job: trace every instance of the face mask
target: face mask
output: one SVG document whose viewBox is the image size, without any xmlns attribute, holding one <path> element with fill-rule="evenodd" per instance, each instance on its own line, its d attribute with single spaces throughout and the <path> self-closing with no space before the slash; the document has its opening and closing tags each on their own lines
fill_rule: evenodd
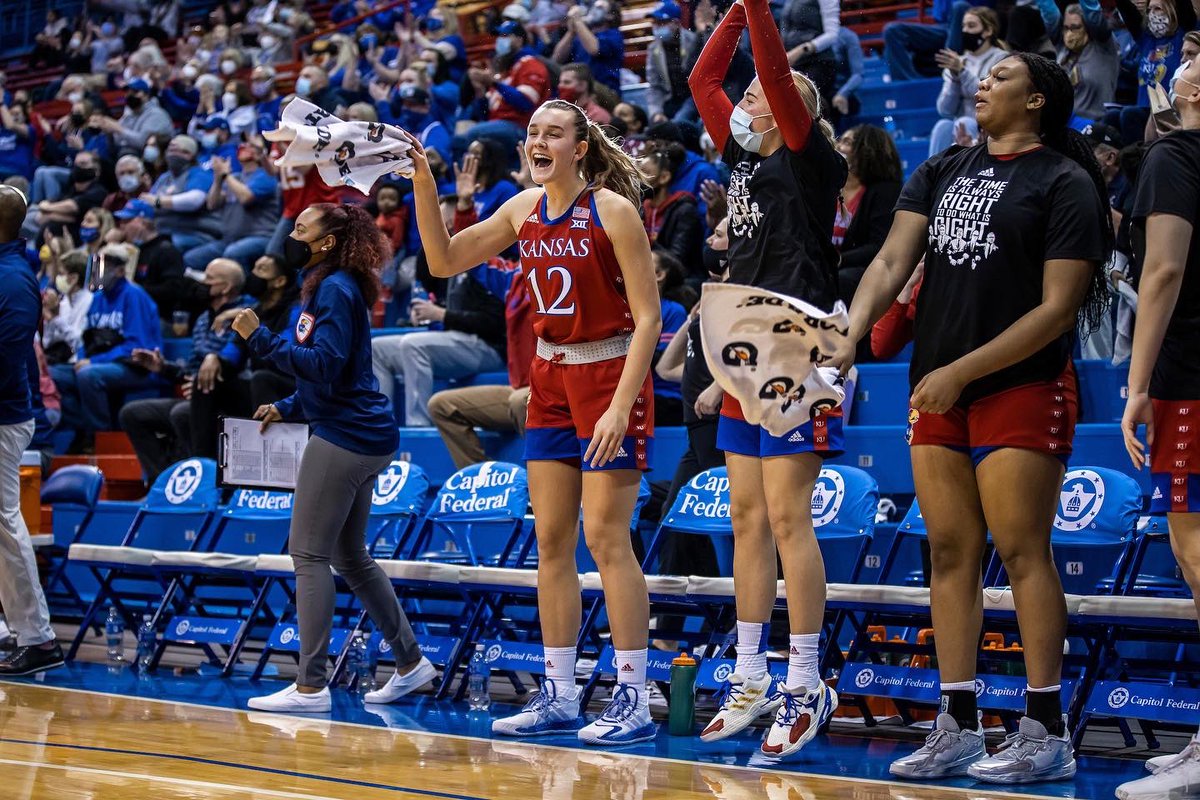
<svg viewBox="0 0 1200 800">
<path fill-rule="evenodd" d="M 962 32 L 962 45 L 965 52 L 975 52 L 981 47 L 984 41 L 983 35 L 979 33 L 972 33 Z"/>
<path fill-rule="evenodd" d="M 283 242 L 283 250 L 284 264 L 288 269 L 297 270 L 305 268 L 313 257 L 313 252 L 309 243 L 287 236 Z"/>
<path fill-rule="evenodd" d="M 70 178 L 73 183 L 86 183 L 95 179 L 97 175 L 96 168 L 73 166 L 70 174 Z"/>
<path fill-rule="evenodd" d="M 407 89 L 413 89 L 417 88 L 417 84 L 413 82 L 409 82 L 405 81 L 407 82 L 402 82 L 397 85 L 397 92 L 403 93 Z"/>
<path fill-rule="evenodd" d="M 261 48 L 268 50 L 272 49 L 277 45 L 278 41 L 275 36 L 267 35 L 262 35 L 259 40 Z"/>
<path fill-rule="evenodd" d="M 218 136 L 215 132 L 208 132 L 202 134 L 200 138 L 201 147 L 206 150 L 213 150 L 219 145 Z"/>
<path fill-rule="evenodd" d="M 495 51 L 497 55 L 502 56 L 506 55 L 512 51 L 512 45 L 513 45 L 511 37 L 504 36 L 495 40 Z"/>
<path fill-rule="evenodd" d="M 141 181 L 138 176 L 129 174 L 118 176 L 117 181 L 119 189 L 126 194 L 131 194 L 139 188 Z"/>
<path fill-rule="evenodd" d="M 584 18 L 584 22 L 590 27 L 598 26 L 606 20 L 607 16 L 607 9 L 600 7 L 592 7 L 587 13 Z"/>
<path fill-rule="evenodd" d="M 442 30 L 444 27 L 444 20 L 437 18 L 431 17 L 426 19 L 425 27 L 427 32 L 436 32 Z"/>
<path fill-rule="evenodd" d="M 70 39 L 69 44 L 70 49 L 78 49 L 82 44 L 82 36 L 76 35 Z"/>
<path fill-rule="evenodd" d="M 251 274 L 246 277 L 243 289 L 245 293 L 255 298 L 260 298 L 268 289 L 268 285 L 267 281 L 253 274 Z"/>
<path fill-rule="evenodd" d="M 115 32 L 115 26 L 111 22 L 107 22 L 102 25 L 100 30 L 102 35 L 106 37 L 111 37 Z"/>
<path fill-rule="evenodd" d="M 670 25 L 661 25 L 652 27 L 653 35 L 660 41 L 665 42 L 671 40 L 673 35 L 673 31 Z"/>
<path fill-rule="evenodd" d="M 1157 38 L 1162 38 L 1168 35 L 1170 27 L 1170 21 L 1168 16 L 1162 12 L 1152 11 L 1147 15 L 1147 27 L 1151 34 Z"/>
<path fill-rule="evenodd" d="M 195 54 L 198 59 L 202 62 L 206 63 L 210 60 L 212 55 L 212 51 L 207 49 L 198 49 Z"/>
<path fill-rule="evenodd" d="M 144 99 L 137 95 L 132 95 L 126 97 L 126 104 L 132 111 L 136 112 L 140 111 L 144 104 Z"/>
<path fill-rule="evenodd" d="M 437 68 L 436 62 L 431 62 L 426 65 L 426 72 L 431 78 L 435 76 Z"/>
<path fill-rule="evenodd" d="M 190 164 L 190 160 L 186 157 L 179 155 L 168 155 L 166 158 L 167 166 L 172 175 L 178 176 L 186 170 Z"/>
<path fill-rule="evenodd" d="M 66 275 L 62 274 L 58 274 L 55 279 L 55 287 L 59 294 L 65 295 L 69 294 L 71 287 L 70 278 Z"/>
<path fill-rule="evenodd" d="M 753 120 L 764 117 L 771 116 L 771 114 L 761 114 L 753 117 L 741 107 L 735 106 L 730 118 L 730 124 L 731 132 L 738 145 L 749 152 L 756 153 L 760 151 L 765 134 L 774 130 L 775 126 L 763 132 L 752 131 L 750 126 Z"/>
<path fill-rule="evenodd" d="M 85 243 L 90 243 L 96 240 L 99 235 L 99 231 L 97 227 L 83 226 L 79 227 L 80 240 Z"/>
<path fill-rule="evenodd" d="M 237 64 L 232 60 L 222 60 L 220 65 L 220 69 L 223 75 L 228 76 L 233 75 L 237 70 Z"/>
<path fill-rule="evenodd" d="M 1085 29 L 1082 31 L 1072 31 L 1064 32 L 1063 37 L 1064 45 L 1070 52 L 1075 53 L 1082 51 L 1088 42 L 1088 35 Z"/>
<path fill-rule="evenodd" d="M 251 85 L 251 92 L 255 97 L 260 99 L 265 97 L 271 92 L 273 81 L 265 81 L 253 82 Z"/>
<path fill-rule="evenodd" d="M 558 91 L 560 99 L 573 103 L 577 101 L 580 93 L 577 87 L 573 86 L 561 86 Z"/>
<path fill-rule="evenodd" d="M 359 46 L 361 51 L 365 52 L 374 48 L 377 43 L 377 37 L 369 34 L 363 37 L 359 40 Z"/>
<path fill-rule="evenodd" d="M 74 91 L 68 94 L 68 99 L 72 104 L 76 103 L 80 101 L 84 98 L 84 93 L 81 91 Z"/>
<path fill-rule="evenodd" d="M 143 149 L 143 160 L 148 163 L 152 164 L 157 162 L 161 154 L 159 148 L 154 145 L 149 145 Z"/>
<path fill-rule="evenodd" d="M 194 80 L 197 76 L 198 72 L 195 66 L 188 64 L 181 69 L 181 76 L 187 80 Z"/>
<path fill-rule="evenodd" d="M 714 250 L 706 245 L 703 250 L 702 258 L 705 270 L 708 274 L 718 275 L 722 274 L 726 268 L 727 262 L 727 251 L 720 251 Z"/>
<path fill-rule="evenodd" d="M 303 77 L 296 80 L 294 88 L 296 95 L 302 97 L 308 97 L 312 89 L 311 80 L 305 77 Z"/>
<path fill-rule="evenodd" d="M 82 128 L 86 120 L 85 119 L 82 113 L 74 112 L 70 116 L 71 125 L 75 128 Z"/>
<path fill-rule="evenodd" d="M 280 21 L 285 23 L 291 18 L 294 10 L 288 7 L 283 8 L 279 9 L 278 16 Z"/>
<path fill-rule="evenodd" d="M 232 111 L 238 107 L 238 98 L 235 92 L 225 92 L 222 96 L 222 106 L 225 111 Z"/>
</svg>

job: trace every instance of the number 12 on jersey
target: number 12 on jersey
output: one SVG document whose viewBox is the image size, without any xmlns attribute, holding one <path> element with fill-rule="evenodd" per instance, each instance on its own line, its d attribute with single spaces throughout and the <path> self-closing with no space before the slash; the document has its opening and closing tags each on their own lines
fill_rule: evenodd
<svg viewBox="0 0 1200 800">
<path fill-rule="evenodd" d="M 569 316 L 575 314 L 576 306 L 573 300 L 569 305 L 565 305 L 572 289 L 572 275 L 564 266 L 553 266 L 546 269 L 544 278 L 539 277 L 537 268 L 530 269 L 526 276 L 539 314 L 547 315 Z M 543 299 L 542 287 L 539 281 L 549 289 L 556 274 L 560 276 L 561 286 L 557 296 L 548 308 Z M 550 297 L 550 292 L 545 295 Z"/>
</svg>

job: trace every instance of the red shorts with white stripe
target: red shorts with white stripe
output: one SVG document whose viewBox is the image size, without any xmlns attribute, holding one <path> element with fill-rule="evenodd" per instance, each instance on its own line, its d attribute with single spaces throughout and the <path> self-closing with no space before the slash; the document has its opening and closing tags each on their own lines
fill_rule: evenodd
<svg viewBox="0 0 1200 800">
<path fill-rule="evenodd" d="M 965 408 L 958 406 L 943 414 L 922 413 L 910 409 L 907 437 L 910 445 L 938 445 L 968 453 L 977 466 L 989 453 L 1002 448 L 1013 448 L 1045 453 L 1066 462 L 1072 450 L 1074 432 L 1078 414 L 1078 396 L 1073 365 L 1069 365 L 1055 380 L 1017 386 L 977 400 Z"/>
<path fill-rule="evenodd" d="M 609 407 L 625 364 L 625 357 L 584 364 L 560 364 L 535 356 L 531 368 L 531 390 L 526 423 L 526 460 L 557 460 L 580 465 L 585 472 L 593 468 L 582 461 L 593 435 L 595 424 Z M 648 470 L 652 451 L 654 428 L 654 397 L 651 377 L 648 373 L 630 414 L 625 436 L 616 459 L 598 468 L 602 470 L 629 469 Z"/>
<path fill-rule="evenodd" d="M 1153 399 L 1154 440 L 1150 449 L 1152 481 L 1150 513 L 1192 513 L 1200 511 L 1200 400 L 1178 401 Z"/>
</svg>

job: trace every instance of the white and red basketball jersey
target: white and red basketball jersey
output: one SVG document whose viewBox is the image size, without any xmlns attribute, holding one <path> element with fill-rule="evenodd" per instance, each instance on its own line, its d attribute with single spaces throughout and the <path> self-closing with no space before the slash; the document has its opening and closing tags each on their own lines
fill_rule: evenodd
<svg viewBox="0 0 1200 800">
<path fill-rule="evenodd" d="M 594 188 L 586 188 L 561 217 L 552 220 L 547 217 L 545 193 L 519 230 L 518 242 L 524 278 L 528 283 L 535 334 L 544 341 L 555 344 L 571 344 L 598 341 L 633 332 L 633 321 L 620 268 L 611 243 L 600 222 L 594 198 Z"/>
</svg>

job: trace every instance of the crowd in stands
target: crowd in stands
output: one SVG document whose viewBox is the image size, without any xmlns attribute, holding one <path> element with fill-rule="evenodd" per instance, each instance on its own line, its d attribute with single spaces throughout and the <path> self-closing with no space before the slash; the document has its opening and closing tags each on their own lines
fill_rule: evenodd
<svg viewBox="0 0 1200 800">
<path fill-rule="evenodd" d="M 700 122 L 687 80 L 723 9 L 711 0 L 623 9 L 618 0 L 522 0 L 488 11 L 495 47 L 489 58 L 471 60 L 453 12 L 425 0 L 401 7 L 373 0 L 336 3 L 323 30 L 300 0 L 223 0 L 198 24 L 184 23 L 178 1 L 97 0 L 75 18 L 49 11 L 28 63 L 64 69 L 60 77 L 32 90 L 7 91 L 0 73 L 0 180 L 23 191 L 31 203 L 23 230 L 44 291 L 39 447 L 47 448 L 53 428 L 73 433 L 72 450 L 86 453 L 96 432 L 121 427 L 134 441 L 148 480 L 183 454 L 211 455 L 216 414 L 243 414 L 290 393 L 289 381 L 239 347 L 227 328 L 233 311 L 252 304 L 273 332 L 292 331 L 297 313 L 297 276 L 286 268 L 282 246 L 301 210 L 319 202 L 362 202 L 395 249 L 384 286 L 401 319 L 425 330 L 374 339 L 374 372 L 404 425 L 439 426 L 459 464 L 483 457 L 471 425 L 521 431 L 527 384 L 529 298 L 513 251 L 449 282 L 432 278 L 422 255 L 410 184 L 396 175 L 379 182 L 368 197 L 325 185 L 315 170 L 276 166 L 281 147 L 264 139 L 291 98 L 300 97 L 343 119 L 397 124 L 421 139 L 439 181 L 446 225 L 452 231 L 487 217 L 531 182 L 521 143 L 531 112 L 553 96 L 575 102 L 639 156 L 646 182 L 642 217 L 655 253 L 664 320 L 660 356 L 686 337 L 702 283 L 718 275 L 728 169 Z M 1026 50 L 1056 58 L 1075 86 L 1074 126 L 1090 136 L 1110 190 L 1116 222 L 1125 210 L 1142 146 L 1174 124 L 1155 98 L 1169 94 L 1181 64 L 1200 52 L 1194 7 L 1178 0 L 975 5 L 935 0 L 926 22 L 892 21 L 883 33 L 890 82 L 942 77 L 929 153 L 979 141 L 974 94 L 980 78 L 1009 51 Z M 863 72 L 862 44 L 841 21 L 838 0 L 785 0 L 774 7 L 790 63 L 814 79 L 850 167 L 833 235 L 842 255 L 839 294 L 847 303 L 887 232 L 904 173 L 892 133 L 854 121 Z M 707 383 L 690 389 L 675 352 L 655 375 L 659 425 L 695 424 Z M 622 23 L 643 21 L 652 33 L 642 75 L 628 69 Z M 747 41 L 733 60 L 724 90 L 736 100 L 754 76 Z M 434 394 L 436 383 L 508 370 L 508 386 L 461 388 Z M 896 308 L 875 357 L 894 355 L 893 336 L 912 311 Z M 190 357 L 176 364 L 163 355 L 164 340 L 191 337 Z M 1117 256 L 1113 280 L 1127 279 L 1124 260 Z M 279 70 L 300 61 L 291 86 Z"/>
</svg>

